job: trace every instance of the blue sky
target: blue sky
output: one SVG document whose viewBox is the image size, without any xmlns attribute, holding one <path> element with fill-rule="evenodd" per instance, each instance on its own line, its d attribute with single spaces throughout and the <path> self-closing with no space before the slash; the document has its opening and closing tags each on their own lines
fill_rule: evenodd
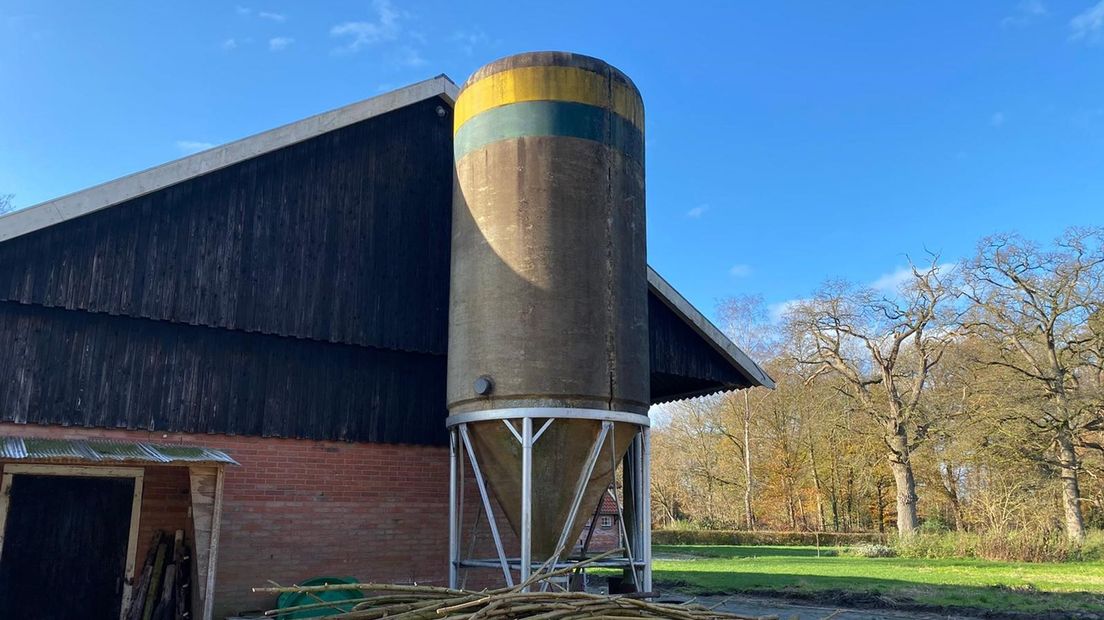
<svg viewBox="0 0 1104 620">
<path fill-rule="evenodd" d="M 595 3 L 341 1 L 337 2 L 66 2 L 3 0 L 0 14 L 0 193 L 14 193 L 16 206 L 26 206 L 441 73 L 461 82 L 479 65 L 521 50 L 562 49 L 599 56 L 627 72 L 641 88 L 647 110 L 649 261 L 694 303 L 711 314 L 719 298 L 757 292 L 774 305 L 807 295 L 825 278 L 843 277 L 861 283 L 888 282 L 907 259 L 932 249 L 949 261 L 967 255 L 981 236 L 1011 229 L 1044 241 L 1070 225 L 1104 224 L 1104 1 L 870 2 Z"/>
</svg>

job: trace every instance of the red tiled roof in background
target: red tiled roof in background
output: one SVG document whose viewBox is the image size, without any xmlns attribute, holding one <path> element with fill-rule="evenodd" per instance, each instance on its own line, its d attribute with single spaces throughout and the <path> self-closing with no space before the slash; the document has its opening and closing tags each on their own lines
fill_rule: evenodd
<svg viewBox="0 0 1104 620">
<path fill-rule="evenodd" d="M 616 515 L 618 512 L 617 505 L 609 493 L 605 493 L 602 497 L 601 505 L 599 510 L 599 514 L 606 515 Z"/>
</svg>

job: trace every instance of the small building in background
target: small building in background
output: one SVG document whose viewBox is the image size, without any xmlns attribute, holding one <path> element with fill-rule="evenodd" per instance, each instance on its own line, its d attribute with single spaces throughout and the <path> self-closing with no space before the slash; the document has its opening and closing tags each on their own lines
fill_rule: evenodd
<svg viewBox="0 0 1104 620">
<path fill-rule="evenodd" d="M 576 544 L 576 551 L 597 552 L 603 552 L 616 549 L 620 541 L 621 513 L 618 503 L 610 493 L 603 496 L 597 509 L 588 520 L 580 537 Z"/>
<path fill-rule="evenodd" d="M 162 575 L 174 560 L 172 535 L 179 531 L 190 551 L 175 571 L 188 583 L 192 618 L 214 618 L 273 606 L 273 597 L 251 594 L 250 586 L 297 583 L 314 576 L 351 576 L 364 580 L 442 584 L 447 574 L 449 452 L 445 427 L 445 370 L 453 168 L 452 115 L 457 86 L 442 76 L 4 216 L 0 224 L 0 496 L 0 617 L 39 617 L 47 606 L 81 617 L 116 617 L 129 601 L 141 597 L 143 567 L 155 564 L 163 545 Z M 648 270 L 650 363 L 652 404 L 769 383 L 771 379 L 655 272 Z M 604 549 L 618 529 L 616 503 L 599 509 L 591 548 Z M 58 598 L 57 575 L 79 575 Z M 20 600 L 34 600 L 40 613 L 28 616 Z M 153 545 L 156 531 L 169 532 L 169 540 Z"/>
</svg>

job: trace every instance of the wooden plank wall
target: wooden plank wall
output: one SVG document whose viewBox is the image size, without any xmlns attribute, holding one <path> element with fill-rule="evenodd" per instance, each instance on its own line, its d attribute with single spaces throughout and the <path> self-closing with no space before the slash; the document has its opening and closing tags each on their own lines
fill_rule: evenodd
<svg viewBox="0 0 1104 620">
<path fill-rule="evenodd" d="M 27 423 L 400 443 L 443 444 L 444 370 L 452 196 L 451 107 L 433 98 L 83 217 L 0 244 L 0 342 L 12 344 L 0 348 L 0 420 Z"/>
<path fill-rule="evenodd" d="M 748 383 L 731 364 L 672 310 L 653 294 L 649 292 L 649 328 L 651 379 L 651 395 L 653 403 L 665 402 L 686 393 L 692 393 L 723 386 L 740 387 Z"/>
<path fill-rule="evenodd" d="M 95 213 L 63 223 L 0 244 L 0 300 L 399 350 L 443 353 L 446 335 L 452 188 L 451 108 L 436 98 L 346 127 Z"/>
<path fill-rule="evenodd" d="M 442 445 L 445 441 L 445 357 L 183 325 L 165 322 L 0 302 L 0 370 L 0 421 L 186 432 Z"/>
</svg>

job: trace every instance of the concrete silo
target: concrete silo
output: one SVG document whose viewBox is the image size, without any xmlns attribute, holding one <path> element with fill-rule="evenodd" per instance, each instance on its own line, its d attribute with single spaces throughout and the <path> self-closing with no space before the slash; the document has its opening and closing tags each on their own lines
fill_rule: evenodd
<svg viewBox="0 0 1104 620">
<path fill-rule="evenodd" d="M 630 519 L 626 533 L 637 553 L 623 559 L 638 581 L 646 579 L 648 561 L 647 442 L 649 379 L 644 173 L 643 106 L 638 90 L 624 74 L 600 60 L 570 53 L 542 52 L 510 56 L 480 68 L 463 86 L 455 105 L 455 163 L 447 395 L 455 460 L 469 459 L 489 514 L 493 494 L 520 542 L 520 557 L 507 558 L 491 513 L 491 526 L 499 553 L 498 563 L 509 583 L 515 570 L 523 581 L 536 566 L 566 562 L 575 542 L 626 455 Z M 479 565 L 459 556 L 459 511 L 452 510 L 453 578 L 459 565 Z M 454 472 L 454 499 L 461 474 Z"/>
</svg>

